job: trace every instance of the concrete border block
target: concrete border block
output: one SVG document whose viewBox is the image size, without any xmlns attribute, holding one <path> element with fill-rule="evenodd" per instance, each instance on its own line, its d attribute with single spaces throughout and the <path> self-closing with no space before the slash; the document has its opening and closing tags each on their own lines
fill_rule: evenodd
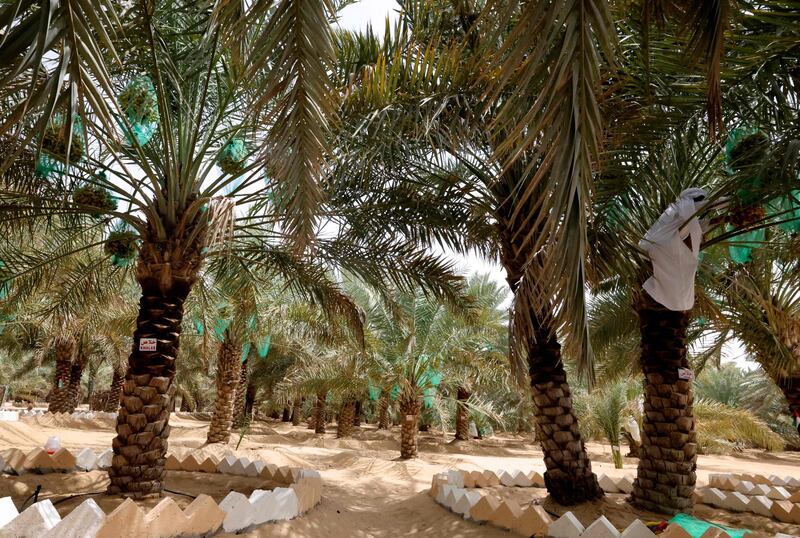
<svg viewBox="0 0 800 538">
<path fill-rule="evenodd" d="M 106 514 L 97 504 L 93 499 L 87 499 L 73 510 L 51 529 L 45 534 L 45 538 L 94 538 L 104 523 L 106 518 Z"/>
</svg>

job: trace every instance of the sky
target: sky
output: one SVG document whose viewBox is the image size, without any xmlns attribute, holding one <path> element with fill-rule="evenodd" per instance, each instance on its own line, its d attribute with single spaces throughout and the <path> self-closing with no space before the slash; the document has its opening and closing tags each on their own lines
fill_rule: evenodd
<svg viewBox="0 0 800 538">
<path fill-rule="evenodd" d="M 342 10 L 339 23 L 343 28 L 351 30 L 359 30 L 371 25 L 377 34 L 382 35 L 387 15 L 393 23 L 398 17 L 397 11 L 398 7 L 395 0 L 361 0 Z M 498 265 L 474 255 L 463 255 L 451 252 L 444 254 L 454 261 L 459 270 L 465 274 L 488 273 L 499 285 L 506 286 L 505 271 Z M 748 361 L 744 350 L 740 343 L 726 346 L 723 352 L 725 362 L 730 361 L 736 363 L 739 367 L 751 369 L 757 365 Z"/>
<path fill-rule="evenodd" d="M 340 25 L 345 29 L 354 30 L 364 29 L 371 24 L 376 33 L 382 35 L 385 24 L 386 17 L 389 16 L 392 22 L 396 21 L 398 17 L 397 10 L 398 6 L 395 0 L 361 0 L 344 9 L 341 13 Z"/>
</svg>

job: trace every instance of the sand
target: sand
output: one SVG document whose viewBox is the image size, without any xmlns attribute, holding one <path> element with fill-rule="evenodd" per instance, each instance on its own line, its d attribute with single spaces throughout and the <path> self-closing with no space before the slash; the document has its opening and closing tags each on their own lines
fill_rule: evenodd
<svg viewBox="0 0 800 538">
<path fill-rule="evenodd" d="M 181 456 L 194 448 L 220 457 L 230 452 L 280 465 L 300 466 L 320 470 L 324 479 L 323 503 L 298 520 L 262 526 L 244 536 L 340 537 L 375 538 L 413 535 L 451 538 L 470 537 L 509 537 L 506 531 L 465 521 L 436 504 L 427 494 L 433 474 L 452 468 L 471 469 L 517 469 L 544 471 L 541 453 L 529 437 L 502 435 L 483 440 L 455 444 L 438 433 L 420 433 L 420 458 L 412 461 L 399 461 L 399 431 L 376 431 L 371 424 L 357 429 L 353 439 L 336 440 L 333 427 L 327 435 L 315 436 L 311 430 L 276 421 L 255 423 L 236 451 L 238 435 L 227 445 L 204 446 L 209 421 L 179 413 L 171 418 L 170 452 Z M 63 447 L 79 449 L 87 446 L 99 451 L 110 446 L 113 435 L 113 420 L 44 416 L 23 418 L 18 422 L 0 422 L 0 450 L 15 447 L 26 450 L 41 446 L 50 435 L 58 435 Z M 11 495 L 18 504 L 38 486 L 42 485 L 41 498 L 62 499 L 73 493 L 94 493 L 102 491 L 109 481 L 103 471 L 67 475 L 53 474 L 3 478 L 0 482 L 0 496 Z M 800 453 L 769 454 L 759 451 L 747 451 L 735 456 L 699 456 L 698 483 L 705 485 L 708 473 L 727 472 L 800 476 Z M 181 493 L 207 493 L 219 500 L 232 488 L 247 494 L 257 487 L 271 487 L 257 479 L 171 472 L 166 488 Z M 734 514 L 702 505 L 695 510 L 697 516 L 734 527 L 754 530 L 752 538 L 771 537 L 777 532 L 800 536 L 800 525 L 789 525 L 752 514 Z M 570 509 L 586 525 L 602 512 L 620 529 L 634 519 L 659 520 L 657 515 L 633 511 L 621 495 L 611 495 L 601 501 Z M 595 472 L 616 476 L 635 474 L 637 459 L 626 459 L 624 470 L 613 469 L 609 447 L 592 443 L 588 447 Z M 496 488 L 497 496 L 510 496 L 524 504 L 544 501 L 545 490 L 536 488 Z M 62 516 L 83 500 L 82 496 L 56 504 Z M 95 494 L 94 498 L 108 512 L 120 500 Z M 542 503 L 555 516 L 567 509 L 549 502 Z M 192 498 L 171 493 L 180 505 L 185 506 Z"/>
</svg>

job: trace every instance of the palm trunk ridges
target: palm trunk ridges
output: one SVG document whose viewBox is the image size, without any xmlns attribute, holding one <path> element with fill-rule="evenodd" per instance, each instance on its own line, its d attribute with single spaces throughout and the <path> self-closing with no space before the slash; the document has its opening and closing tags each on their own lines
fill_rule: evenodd
<svg viewBox="0 0 800 538">
<path fill-rule="evenodd" d="M 302 416 L 302 401 L 300 398 L 296 398 L 293 403 L 292 410 L 291 418 L 291 422 L 293 426 L 299 426 Z"/>
<path fill-rule="evenodd" d="M 693 388 L 691 379 L 680 379 L 679 370 L 689 368 L 686 352 L 686 331 L 690 317 L 688 312 L 669 311 L 643 292 L 637 302 L 641 331 L 641 350 L 640 363 L 645 379 L 644 412 L 639 464 L 631 498 L 634 504 L 656 512 L 672 514 L 690 510 L 693 505 L 692 495 L 695 487 L 697 446 L 693 408 Z"/>
<path fill-rule="evenodd" d="M 456 440 L 463 441 L 469 440 L 469 419 L 467 408 L 463 403 L 468 399 L 470 395 L 468 390 L 459 386 L 457 390 L 456 432 L 455 437 Z"/>
<path fill-rule="evenodd" d="M 108 396 L 105 407 L 105 412 L 115 412 L 118 410 L 120 403 L 120 399 L 125 378 L 125 374 L 124 369 L 119 368 L 115 368 L 113 372 L 112 382 L 111 383 Z"/>
<path fill-rule="evenodd" d="M 571 392 L 563 366 L 560 346 L 555 335 L 544 329 L 536 335 L 536 342 L 529 346 L 528 356 L 532 393 L 535 405 L 536 431 L 544 456 L 546 471 L 544 475 L 545 484 L 549 494 L 557 503 L 568 506 L 600 498 L 603 493 L 594 474 L 579 430 L 578 421 L 573 409 Z"/>
<path fill-rule="evenodd" d="M 420 399 L 414 395 L 402 395 L 399 404 L 399 408 L 401 416 L 401 459 L 412 459 L 417 457 L 418 449 L 418 436 L 419 414 L 421 407 Z"/>
<path fill-rule="evenodd" d="M 347 400 L 342 404 L 337 425 L 337 438 L 346 438 L 351 436 L 353 431 L 355 412 L 355 401 Z"/>
<path fill-rule="evenodd" d="M 234 406 L 233 413 L 234 425 L 238 428 L 242 427 L 249 422 L 245 414 L 246 401 L 249 378 L 248 361 L 246 360 L 241 363 L 239 375 L 239 380 L 234 398 Z"/>
<path fill-rule="evenodd" d="M 169 412 L 175 391 L 172 382 L 174 376 L 183 316 L 183 305 L 191 287 L 191 279 L 168 279 L 164 270 L 156 272 L 156 267 L 143 268 L 141 258 L 136 271 L 142 290 L 132 352 L 129 359 L 116 426 L 117 435 L 112 442 L 113 456 L 109 472 L 110 482 L 108 493 L 138 498 L 162 494 L 169 433 Z M 156 338 L 156 351 L 140 351 L 141 338 Z M 150 277 L 151 272 L 160 274 L 161 278 Z"/>
<path fill-rule="evenodd" d="M 314 418 L 313 420 L 315 433 L 320 434 L 324 434 L 326 431 L 326 402 L 327 392 L 318 393 L 314 414 Z"/>
<path fill-rule="evenodd" d="M 50 395 L 48 411 L 52 413 L 61 413 L 68 412 L 69 394 L 69 384 L 74 346 L 72 341 L 68 339 L 58 339 L 55 344 L 55 351 L 56 359 L 54 384 Z"/>
<path fill-rule="evenodd" d="M 207 443 L 227 443 L 230 439 L 232 425 L 234 413 L 234 402 L 239 384 L 240 375 L 239 357 L 236 352 L 242 348 L 226 340 L 220 346 L 218 353 L 217 380 L 217 397 L 207 439 Z"/>
<path fill-rule="evenodd" d="M 381 397 L 379 404 L 379 408 L 378 429 L 389 429 L 390 425 L 389 416 L 389 395 L 388 393 Z"/>
</svg>

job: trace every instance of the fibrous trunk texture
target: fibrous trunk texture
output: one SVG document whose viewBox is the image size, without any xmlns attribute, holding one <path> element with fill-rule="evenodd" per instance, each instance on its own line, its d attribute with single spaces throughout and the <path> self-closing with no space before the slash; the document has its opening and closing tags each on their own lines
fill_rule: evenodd
<svg viewBox="0 0 800 538">
<path fill-rule="evenodd" d="M 226 340 L 219 346 L 218 354 L 216 384 L 217 388 L 217 397 L 207 439 L 207 443 L 227 443 L 230 439 L 234 410 L 234 401 L 240 381 L 240 356 L 242 347 L 230 341 L 226 332 Z"/>
<path fill-rule="evenodd" d="M 690 510 L 693 504 L 692 497 L 696 480 L 696 458 L 697 450 L 693 404 L 692 379 L 680 379 L 680 374 L 689 372 L 686 349 L 686 332 L 689 321 L 689 313 L 668 310 L 654 300 L 645 292 L 641 292 L 636 304 L 641 334 L 641 350 L 640 363 L 645 379 L 644 409 L 642 443 L 639 453 L 640 458 L 632 495 L 632 503 L 655 512 L 671 514 Z"/>
<path fill-rule="evenodd" d="M 379 400 L 379 410 L 378 425 L 378 429 L 389 429 L 390 425 L 389 416 L 389 406 L 390 400 L 388 392 Z"/>
<path fill-rule="evenodd" d="M 327 391 L 318 394 L 315 408 L 313 421 L 314 425 L 315 433 L 322 434 L 326 433 L 326 403 Z"/>
<path fill-rule="evenodd" d="M 248 425 L 252 422 L 254 413 L 255 406 L 258 387 L 253 383 L 248 383 L 245 395 L 245 404 L 242 419 L 243 421 L 243 425 Z"/>
<path fill-rule="evenodd" d="M 411 459 L 417 457 L 418 447 L 417 439 L 418 435 L 419 421 L 419 414 L 421 407 L 421 401 L 416 395 L 405 395 L 400 398 L 399 406 L 401 425 L 401 459 Z"/>
<path fill-rule="evenodd" d="M 352 400 L 347 400 L 342 404 L 337 425 L 337 438 L 346 438 L 351 436 L 353 428 L 355 412 L 356 402 Z"/>
<path fill-rule="evenodd" d="M 546 488 L 553 499 L 560 504 L 568 506 L 590 501 L 602 496 L 602 491 L 594 474 L 579 430 L 577 418 L 573 409 L 571 393 L 563 366 L 561 347 L 555 334 L 545 326 L 540 326 L 535 333 L 535 341 L 529 343 L 528 350 L 529 371 L 537 426 L 536 434 L 542 449 L 547 470 L 544 475 Z"/>
<path fill-rule="evenodd" d="M 50 394 L 48 411 L 52 413 L 61 413 L 68 412 L 68 397 L 69 383 L 74 345 L 72 341 L 67 339 L 59 339 L 55 345 L 55 355 L 56 359 L 54 384 Z"/>
<path fill-rule="evenodd" d="M 244 360 L 241 364 L 239 375 L 239 380 L 235 396 L 233 414 L 235 427 L 240 428 L 249 423 L 248 417 L 245 414 L 245 410 L 249 377 L 248 360 Z"/>
<path fill-rule="evenodd" d="M 197 265 L 183 266 L 180 272 L 167 263 L 159 264 L 143 264 L 141 258 L 137 267 L 137 277 L 142 289 L 136 328 L 133 338 L 133 349 L 129 359 L 116 426 L 117 435 L 112 444 L 114 454 L 109 472 L 110 480 L 108 492 L 138 498 L 162 494 L 169 432 L 169 411 L 174 389 L 171 385 L 175 374 L 175 363 L 178 351 L 184 302 L 197 275 Z M 147 250 L 152 259 L 153 244 L 143 244 L 141 250 Z M 155 351 L 150 350 L 150 341 L 142 342 L 143 337 L 155 339 Z"/>
<path fill-rule="evenodd" d="M 67 412 L 72 413 L 80 403 L 80 385 L 85 363 L 77 359 L 70 367 L 69 384 L 67 390 L 67 400 L 66 402 Z"/>
<path fill-rule="evenodd" d="M 302 411 L 303 399 L 296 398 L 293 403 L 291 418 L 291 422 L 293 426 L 299 426 L 302 416 Z"/>
<path fill-rule="evenodd" d="M 463 403 L 470 397 L 469 391 L 463 387 L 458 387 L 457 392 L 456 430 L 455 439 L 461 441 L 469 440 L 469 427 L 468 412 L 466 407 Z"/>
<path fill-rule="evenodd" d="M 125 379 L 125 370 L 122 368 L 115 368 L 113 372 L 112 379 L 105 407 L 105 411 L 110 412 L 114 412 L 118 410 L 123 386 Z"/>
</svg>

